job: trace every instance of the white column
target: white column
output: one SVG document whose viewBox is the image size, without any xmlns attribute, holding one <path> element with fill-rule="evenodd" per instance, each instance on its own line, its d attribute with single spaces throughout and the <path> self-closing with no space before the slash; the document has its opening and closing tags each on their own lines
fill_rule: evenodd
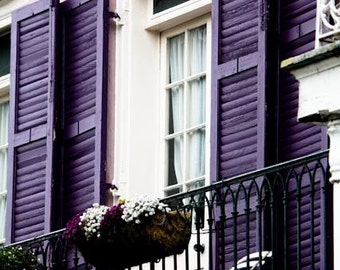
<svg viewBox="0 0 340 270">
<path fill-rule="evenodd" d="M 331 175 L 330 180 L 330 182 L 334 184 L 336 183 L 340 183 L 340 120 L 335 120 L 333 121 L 329 121 L 328 124 L 328 133 L 330 140 L 329 161 Z"/>
<path fill-rule="evenodd" d="M 340 249 L 340 120 L 336 120 L 328 122 L 328 133 L 330 140 L 329 160 L 330 170 L 331 174 L 330 181 L 333 185 L 333 196 L 334 194 L 333 201 L 333 227 L 334 235 L 333 233 L 334 249 L 334 269 L 340 269 L 340 256 L 337 256 L 337 254 Z"/>
<path fill-rule="evenodd" d="M 340 269 L 340 258 L 339 254 L 340 246 L 340 183 L 335 183 L 333 187 L 334 196 L 333 203 L 334 210 L 333 211 L 333 219 L 334 217 L 333 224 L 333 232 L 334 230 L 333 236 L 334 246 L 333 250 L 334 254 L 334 268 L 332 269 Z"/>
</svg>

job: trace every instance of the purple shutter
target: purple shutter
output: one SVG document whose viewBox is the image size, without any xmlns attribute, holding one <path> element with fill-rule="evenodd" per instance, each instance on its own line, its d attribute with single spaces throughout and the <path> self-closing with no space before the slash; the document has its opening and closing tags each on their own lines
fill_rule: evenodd
<svg viewBox="0 0 340 270">
<path fill-rule="evenodd" d="M 279 160 L 283 161 L 313 153 L 327 148 L 327 136 L 324 128 L 310 124 L 298 123 L 297 119 L 298 99 L 298 82 L 286 71 L 282 70 L 280 76 L 279 109 L 279 142 L 280 146 L 279 151 Z M 283 60 L 303 53 L 314 49 L 315 37 L 316 1 L 300 0 L 287 0 L 281 2 L 281 38 L 280 59 Z"/>
<path fill-rule="evenodd" d="M 264 92 L 265 40 L 266 36 L 265 15 L 262 11 L 262 1 L 256 0 L 227 0 L 213 1 L 213 44 L 212 89 L 212 128 L 214 136 L 212 138 L 212 149 L 211 176 L 213 181 L 250 171 L 264 166 Z"/>
<path fill-rule="evenodd" d="M 211 180 L 215 181 L 252 171 L 264 167 L 265 117 L 265 63 L 267 28 L 265 0 L 221 0 L 212 2 L 213 16 L 212 85 L 212 117 Z M 240 197 L 237 202 L 239 209 L 237 213 L 232 211 L 234 203 L 230 193 L 225 202 L 221 202 L 221 210 L 215 215 L 222 220 L 216 220 L 218 229 L 216 243 L 216 269 L 228 269 L 233 266 L 235 261 L 246 255 L 248 245 L 250 252 L 258 251 L 256 235 L 259 230 L 256 209 L 256 194 L 251 195 L 249 208 L 244 207 L 245 199 Z M 220 237 L 224 238 L 225 246 L 220 244 Z M 249 235 L 246 229 L 249 228 Z M 225 213 L 225 217 L 220 213 Z"/>
<path fill-rule="evenodd" d="M 104 203 L 105 199 L 105 184 L 106 136 L 106 109 L 107 59 L 107 25 L 109 21 L 107 15 L 108 1 L 104 0 L 83 1 L 73 0 L 64 2 L 62 6 L 64 31 L 63 36 L 64 50 L 63 77 L 63 120 L 62 127 L 64 135 L 62 161 L 63 159 L 63 217 L 64 223 L 72 216 L 90 206 L 95 202 Z"/>
<path fill-rule="evenodd" d="M 315 178 L 316 180 L 315 192 L 310 194 L 310 183 L 306 180 L 307 174 L 302 179 L 301 189 L 299 189 L 295 183 L 298 179 L 292 179 L 289 188 L 290 192 L 287 198 L 287 208 L 284 217 L 287 221 L 287 243 L 288 247 L 287 256 L 288 269 L 296 269 L 298 264 L 301 269 L 322 269 L 326 259 L 320 256 L 320 252 L 323 248 L 326 235 L 325 221 L 320 220 L 320 213 L 326 211 L 323 201 L 324 192 L 322 172 L 318 171 Z M 327 136 L 325 128 L 309 124 L 297 122 L 297 117 L 299 86 L 297 81 L 287 71 L 281 70 L 280 77 L 279 100 L 279 160 L 283 161 L 313 153 L 327 148 Z M 287 0 L 281 2 L 280 11 L 281 9 L 281 39 L 280 58 L 281 60 L 301 54 L 314 49 L 315 37 L 316 1 L 302 0 Z M 296 190 L 299 190 L 300 201 L 290 200 L 296 196 Z M 313 239 L 309 238 L 313 235 Z M 326 180 L 326 185 L 329 184 Z"/>
<path fill-rule="evenodd" d="M 53 146 L 54 110 L 55 76 L 54 70 L 55 62 L 55 39 L 56 1 L 40 1 L 14 12 L 12 17 L 11 72 L 10 107 L 10 121 L 8 183 L 7 234 L 6 238 L 7 242 L 15 242 L 30 238 L 50 231 L 51 221 L 51 213 L 53 162 L 52 150 Z"/>
</svg>

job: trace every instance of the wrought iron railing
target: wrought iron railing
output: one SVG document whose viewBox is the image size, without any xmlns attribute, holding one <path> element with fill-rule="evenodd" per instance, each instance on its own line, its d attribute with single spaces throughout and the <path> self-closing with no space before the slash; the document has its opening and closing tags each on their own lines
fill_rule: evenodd
<svg viewBox="0 0 340 270">
<path fill-rule="evenodd" d="M 136 269 L 177 269 L 181 270 L 196 269 L 222 270 L 239 269 L 242 264 L 247 270 L 253 265 L 258 265 L 256 269 L 286 270 L 291 269 L 333 269 L 332 260 L 332 187 L 328 181 L 328 152 L 326 151 L 272 166 L 253 172 L 216 182 L 204 187 L 169 197 L 162 200 L 174 208 L 180 208 L 189 205 L 193 210 L 193 232 L 188 249 L 182 254 L 151 263 L 146 266 L 141 266 Z M 62 230 L 57 232 L 16 244 L 31 248 L 39 257 L 45 269 L 92 269 L 90 265 L 85 265 L 79 253 L 61 238 Z"/>
</svg>

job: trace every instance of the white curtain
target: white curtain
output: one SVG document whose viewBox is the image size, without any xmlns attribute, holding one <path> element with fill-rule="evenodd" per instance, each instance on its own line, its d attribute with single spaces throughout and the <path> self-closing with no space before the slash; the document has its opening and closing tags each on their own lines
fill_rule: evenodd
<svg viewBox="0 0 340 270">
<path fill-rule="evenodd" d="M 9 109 L 8 102 L 0 103 L 0 240 L 5 238 L 5 220 L 6 200 L 7 170 L 7 154 L 8 132 L 8 127 Z"/>
<path fill-rule="evenodd" d="M 184 34 L 171 38 L 168 43 L 169 55 L 169 83 L 173 83 L 179 80 L 183 79 L 184 73 Z M 184 111 L 184 88 L 182 83 L 170 89 L 169 97 L 171 106 L 169 109 L 169 121 L 172 121 L 172 126 L 173 130 L 169 130 L 170 133 L 174 133 L 184 129 L 184 125 L 183 119 Z M 169 157 L 169 164 L 170 168 L 173 167 L 175 174 L 176 179 L 169 179 L 169 185 L 173 185 L 182 181 L 183 173 L 183 151 L 184 143 L 183 136 L 178 136 L 174 138 L 174 142 L 173 153 L 169 153 L 169 155 L 173 155 L 172 159 Z M 171 165 L 171 160 L 174 162 Z"/>
<path fill-rule="evenodd" d="M 191 30 L 189 36 L 190 65 L 190 74 L 193 75 L 206 71 L 206 27 L 204 26 Z M 206 115 L 205 111 L 206 105 L 206 77 L 204 76 L 191 82 L 190 83 L 190 126 L 194 126 L 205 123 L 206 119 Z M 189 174 L 189 178 L 195 178 L 203 176 L 205 173 L 205 127 L 192 133 L 190 137 L 189 150 L 190 157 Z"/>
<path fill-rule="evenodd" d="M 182 131 L 186 128 L 204 124 L 206 120 L 205 109 L 206 102 L 205 98 L 206 94 L 206 77 L 204 75 L 188 83 L 189 89 L 184 89 L 184 83 L 176 85 L 169 90 L 169 118 L 170 122 L 169 129 L 169 134 Z M 185 38 L 184 34 L 172 38 L 168 40 L 169 59 L 169 83 L 175 83 L 188 75 L 194 75 L 203 72 L 205 75 L 206 67 L 206 27 L 203 26 L 189 31 L 187 40 L 188 42 L 188 63 L 184 63 L 184 46 Z M 204 176 L 205 172 L 205 128 L 203 127 L 187 135 L 188 143 L 188 150 L 187 154 L 189 159 L 188 166 L 188 173 L 190 178 L 195 178 Z M 184 152 L 184 136 L 176 136 L 169 144 L 173 143 L 173 148 L 169 147 L 169 169 L 174 171 L 174 179 L 168 179 L 168 185 L 173 185 L 182 182 L 183 178 Z M 189 101 L 186 108 L 184 103 L 186 94 Z M 188 122 L 186 127 L 184 127 L 184 118 L 186 115 Z M 185 74 L 185 65 L 187 65 L 189 74 Z M 184 94 L 184 90 L 189 92 Z"/>
</svg>

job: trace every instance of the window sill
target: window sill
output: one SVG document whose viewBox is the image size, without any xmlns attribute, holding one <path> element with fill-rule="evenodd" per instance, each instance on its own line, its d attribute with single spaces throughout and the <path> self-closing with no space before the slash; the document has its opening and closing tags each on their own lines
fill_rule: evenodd
<svg viewBox="0 0 340 270">
<path fill-rule="evenodd" d="M 151 31 L 163 31 L 175 26 L 196 18 L 211 12 L 211 0 L 199 0 L 197 1 L 192 1 L 186 2 L 181 5 L 177 7 L 171 8 L 162 12 L 153 15 L 144 29 Z"/>
</svg>

